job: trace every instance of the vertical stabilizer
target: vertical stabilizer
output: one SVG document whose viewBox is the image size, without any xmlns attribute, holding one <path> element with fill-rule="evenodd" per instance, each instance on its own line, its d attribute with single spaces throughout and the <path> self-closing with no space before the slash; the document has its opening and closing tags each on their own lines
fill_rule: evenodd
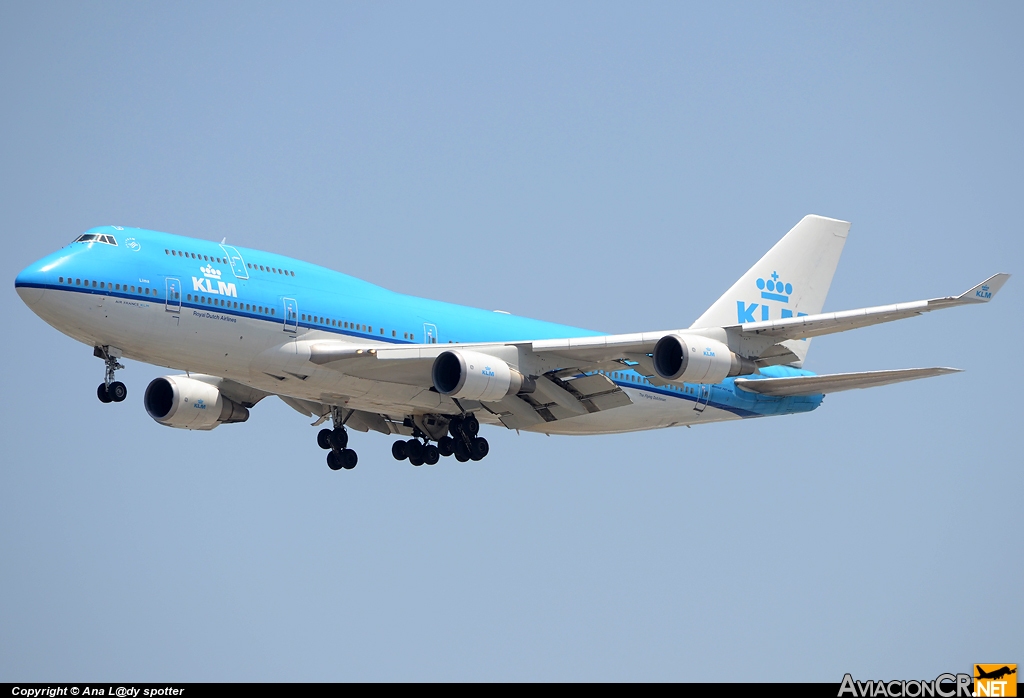
<svg viewBox="0 0 1024 698">
<path fill-rule="evenodd" d="M 849 222 L 808 214 L 793 228 L 699 318 L 693 323 L 692 328 L 718 327 L 820 313 L 822 309 L 850 228 Z M 810 340 L 791 340 L 783 343 L 803 362 L 807 354 Z"/>
</svg>

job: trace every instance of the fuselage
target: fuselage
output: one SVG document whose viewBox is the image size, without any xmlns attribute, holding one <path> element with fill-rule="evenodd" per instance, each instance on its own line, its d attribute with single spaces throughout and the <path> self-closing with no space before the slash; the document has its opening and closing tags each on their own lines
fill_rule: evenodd
<svg viewBox="0 0 1024 698">
<path fill-rule="evenodd" d="M 482 342 L 514 342 L 603 335 L 595 331 L 400 294 L 329 269 L 276 254 L 147 230 L 107 226 L 91 229 L 77 241 L 27 267 L 15 280 L 18 293 L 33 311 L 58 330 L 90 346 L 115 347 L 124 357 L 177 370 L 221 376 L 270 393 L 397 416 L 446 411 L 437 393 L 417 386 L 353 377 L 327 367 L 306 366 L 300 374 L 287 361 L 289 347 L 300 341 L 326 339 L 363 345 L 466 344 Z M 778 398 L 739 390 L 730 378 L 716 384 L 654 385 L 625 365 L 621 371 L 602 372 L 629 395 L 632 405 L 538 425 L 534 431 L 569 434 L 612 433 L 750 417 L 807 412 L 819 406 L 822 395 Z M 776 365 L 761 370 L 765 376 L 812 375 L 807 371 Z"/>
</svg>

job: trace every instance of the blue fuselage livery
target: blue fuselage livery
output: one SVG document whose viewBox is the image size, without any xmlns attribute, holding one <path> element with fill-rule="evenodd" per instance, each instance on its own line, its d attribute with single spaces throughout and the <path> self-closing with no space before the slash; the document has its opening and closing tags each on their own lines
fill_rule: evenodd
<svg viewBox="0 0 1024 698">
<path fill-rule="evenodd" d="M 247 419 L 249 407 L 274 394 L 304 415 L 335 422 L 317 436 L 333 469 L 354 467 L 357 458 L 347 442 L 350 429 L 403 436 L 391 449 L 396 458 L 432 465 L 441 456 L 480 460 L 489 448 L 478 432 L 480 423 L 557 434 L 609 433 L 814 410 L 834 383 L 812 384 L 805 381 L 826 379 L 801 369 L 809 341 L 797 331 L 771 329 L 776 338 L 742 334 L 759 325 L 816 318 L 824 298 L 801 296 L 801 283 L 814 288 L 812 272 L 782 257 L 771 259 L 704 314 L 714 323 L 677 331 L 614 335 L 396 293 L 348 275 L 277 254 L 141 229 L 108 226 L 90 229 L 71 244 L 27 267 L 16 279 L 17 292 L 34 312 L 63 333 L 88 345 L 106 364 L 106 378 L 96 391 L 102 402 L 122 401 L 128 389 L 113 377 L 123 357 L 189 372 L 152 381 L 144 396 L 145 409 L 162 425 L 202 430 Z M 972 298 L 987 302 L 1003 281 L 990 282 Z"/>
</svg>

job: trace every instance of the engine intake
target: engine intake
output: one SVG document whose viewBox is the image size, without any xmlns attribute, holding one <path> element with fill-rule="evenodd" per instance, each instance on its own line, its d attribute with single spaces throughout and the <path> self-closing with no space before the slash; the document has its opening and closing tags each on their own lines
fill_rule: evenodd
<svg viewBox="0 0 1024 698">
<path fill-rule="evenodd" d="M 452 397 L 489 402 L 498 402 L 507 395 L 516 394 L 525 388 L 529 388 L 530 381 L 504 361 L 496 357 L 477 352 L 461 350 L 449 350 L 442 353 L 435 359 L 432 369 L 432 381 L 435 389 L 441 394 Z"/>
<path fill-rule="evenodd" d="M 717 383 L 729 376 L 753 374 L 757 369 L 753 361 L 741 357 L 734 353 L 724 344 L 718 341 L 698 336 L 687 336 L 671 334 L 661 338 L 656 345 L 653 354 L 653 362 L 656 373 L 665 380 L 674 382 Z"/>
<path fill-rule="evenodd" d="M 197 430 L 210 430 L 223 423 L 245 422 L 249 416 L 248 408 L 235 403 L 223 395 L 216 386 L 185 376 L 156 377 L 147 387 L 144 398 L 145 407 L 149 415 L 159 423 L 170 427 Z"/>
</svg>

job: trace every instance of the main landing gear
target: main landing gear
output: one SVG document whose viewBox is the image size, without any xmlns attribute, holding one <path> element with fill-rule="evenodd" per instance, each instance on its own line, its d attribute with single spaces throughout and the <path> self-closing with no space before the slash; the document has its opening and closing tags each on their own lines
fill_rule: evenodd
<svg viewBox="0 0 1024 698">
<path fill-rule="evenodd" d="M 105 380 L 97 387 L 97 397 L 102 403 L 123 402 L 127 396 L 127 389 L 124 383 L 114 380 L 114 371 L 125 368 L 111 352 L 109 347 L 96 347 L 93 354 L 105 360 Z"/>
<path fill-rule="evenodd" d="M 348 448 L 348 433 L 344 425 L 340 408 L 332 408 L 333 429 L 323 429 L 318 433 L 317 440 L 319 446 L 323 449 L 329 451 L 327 455 L 327 463 L 330 469 L 336 471 L 342 469 L 350 470 L 356 467 L 358 460 L 357 452 Z"/>
<path fill-rule="evenodd" d="M 484 458 L 489 452 L 489 445 L 485 438 L 478 436 L 480 426 L 476 417 L 472 413 L 452 419 L 448 427 L 449 434 L 438 439 L 436 445 L 430 444 L 426 436 L 418 428 L 414 432 L 414 438 L 404 441 L 395 441 L 392 446 L 392 456 L 399 461 L 407 459 L 415 466 L 436 464 L 440 458 L 454 455 L 459 462 L 478 461 Z"/>
</svg>

